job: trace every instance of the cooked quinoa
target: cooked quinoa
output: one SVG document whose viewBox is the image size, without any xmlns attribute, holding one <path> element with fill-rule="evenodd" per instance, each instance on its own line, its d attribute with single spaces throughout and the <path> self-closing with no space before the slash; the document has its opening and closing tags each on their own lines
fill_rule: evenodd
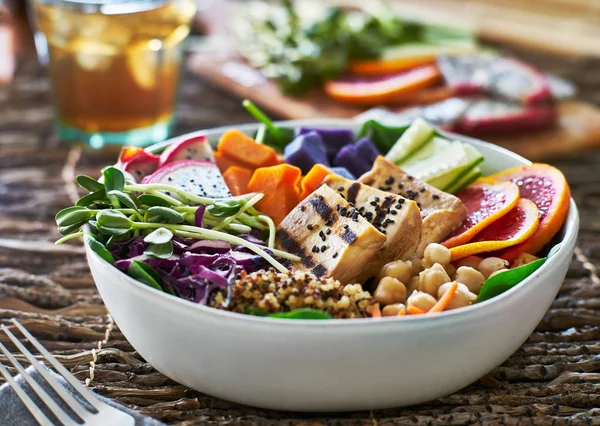
<svg viewBox="0 0 600 426">
<path fill-rule="evenodd" d="M 370 293 L 364 290 L 360 284 L 348 284 L 344 286 L 338 281 L 331 278 L 318 278 L 313 274 L 301 271 L 283 273 L 270 269 L 247 274 L 243 271 L 230 288 L 230 298 L 228 302 L 228 289 L 223 289 L 216 293 L 209 303 L 212 307 L 240 313 L 246 313 L 250 307 L 261 309 L 269 313 L 286 312 L 301 308 L 309 308 L 321 310 L 328 313 L 334 318 L 351 318 L 370 317 L 372 309 L 378 305 Z"/>
</svg>

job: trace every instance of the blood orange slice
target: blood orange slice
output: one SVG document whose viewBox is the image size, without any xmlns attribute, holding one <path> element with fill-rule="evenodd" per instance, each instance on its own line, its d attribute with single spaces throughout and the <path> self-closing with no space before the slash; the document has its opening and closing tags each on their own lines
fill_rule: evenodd
<svg viewBox="0 0 600 426">
<path fill-rule="evenodd" d="M 537 229 L 539 225 L 538 210 L 537 206 L 531 201 L 521 197 L 519 201 L 512 210 L 477 234 L 469 243 L 459 246 L 450 249 L 452 261 L 471 255 L 504 249 L 521 243 L 531 236 Z"/>
<path fill-rule="evenodd" d="M 418 68 L 399 74 L 373 80 L 348 80 L 330 81 L 325 84 L 324 89 L 329 96 L 339 101 L 361 105 L 371 105 L 382 104 L 395 99 L 399 96 L 415 92 L 421 89 L 433 86 L 439 82 L 441 78 L 441 74 L 435 65 L 431 65 Z"/>
<path fill-rule="evenodd" d="M 503 182 L 487 179 L 482 179 L 465 188 L 455 195 L 457 196 L 466 207 L 468 213 L 467 217 L 462 223 L 442 244 L 449 248 L 459 246 L 467 243 L 472 239 L 481 231 L 488 226 L 505 215 L 513 209 L 519 200 L 519 189 L 517 185 L 511 182 Z"/>
<path fill-rule="evenodd" d="M 521 253 L 527 253 L 534 254 L 540 251 L 553 237 L 557 233 L 564 222 L 569 211 L 570 199 L 570 189 L 564 175 L 555 167 L 545 164 L 536 163 L 529 166 L 520 166 L 501 172 L 489 177 L 496 180 L 513 182 L 518 186 L 521 196 L 534 202 L 538 208 L 540 221 L 538 229 L 532 236 L 522 243 L 499 254 L 499 256 L 511 262 Z"/>
</svg>

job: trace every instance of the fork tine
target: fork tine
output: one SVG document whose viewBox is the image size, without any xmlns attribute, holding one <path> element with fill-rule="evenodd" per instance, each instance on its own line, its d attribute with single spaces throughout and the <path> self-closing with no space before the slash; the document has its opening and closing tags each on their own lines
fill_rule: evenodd
<svg viewBox="0 0 600 426">
<path fill-rule="evenodd" d="M 54 400 L 25 370 L 16 358 L 8 351 L 4 345 L 0 342 L 0 349 L 22 376 L 38 396 L 48 407 L 61 422 L 66 426 L 75 425 L 77 424 Z"/>
<path fill-rule="evenodd" d="M 37 371 L 72 410 L 82 419 L 91 413 L 65 389 L 49 372 L 47 368 L 43 367 L 40 363 L 11 332 L 5 325 L 0 326 L 18 349 L 27 359 Z"/>
<path fill-rule="evenodd" d="M 0 373 L 7 381 L 7 382 L 15 392 L 19 398 L 40 425 L 47 426 L 45 425 L 51 426 L 52 424 L 46 415 L 41 411 L 13 378 L 1 362 L 0 364 Z"/>
<path fill-rule="evenodd" d="M 15 319 L 10 320 L 32 344 L 49 362 L 55 369 L 61 375 L 72 385 L 85 400 L 97 410 L 99 410 L 102 403 L 90 390 L 83 386 L 79 380 L 74 376 L 52 355 L 48 352 L 30 332 Z"/>
</svg>

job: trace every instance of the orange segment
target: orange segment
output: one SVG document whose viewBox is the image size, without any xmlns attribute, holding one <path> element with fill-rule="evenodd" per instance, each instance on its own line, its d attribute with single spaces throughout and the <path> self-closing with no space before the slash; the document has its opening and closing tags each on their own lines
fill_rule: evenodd
<svg viewBox="0 0 600 426">
<path fill-rule="evenodd" d="M 516 245 L 523 242 L 532 235 L 538 228 L 539 222 L 537 206 L 531 201 L 521 197 L 518 204 L 508 213 L 484 229 L 473 238 L 469 243 L 455 247 L 450 249 L 451 257 L 451 261 L 455 261 L 464 257 L 481 253 L 499 250 Z"/>
<path fill-rule="evenodd" d="M 538 208 L 539 214 L 539 226 L 536 232 L 524 242 L 497 255 L 511 262 L 521 253 L 530 253 L 534 254 L 540 251 L 545 245 L 549 243 L 562 226 L 568 214 L 570 203 L 570 188 L 563 174 L 556 168 L 546 164 L 535 163 L 529 166 L 520 166 L 501 172 L 489 177 L 502 181 L 509 181 L 514 183 L 518 186 L 521 196 L 534 202 Z"/>
<path fill-rule="evenodd" d="M 463 189 L 456 195 L 464 205 L 468 212 L 467 217 L 457 229 L 442 244 L 449 248 L 455 247 L 468 243 L 477 234 L 485 228 L 511 211 L 515 206 L 520 198 L 518 186 L 511 182 L 502 182 L 489 179 L 480 179 L 475 183 Z"/>
<path fill-rule="evenodd" d="M 341 102 L 351 103 L 364 106 L 386 103 L 401 95 L 405 95 L 429 87 L 433 86 L 441 80 L 441 73 L 435 65 L 430 65 L 396 75 L 375 80 L 365 81 L 330 81 L 325 84 L 324 89 L 329 96 Z"/>
</svg>

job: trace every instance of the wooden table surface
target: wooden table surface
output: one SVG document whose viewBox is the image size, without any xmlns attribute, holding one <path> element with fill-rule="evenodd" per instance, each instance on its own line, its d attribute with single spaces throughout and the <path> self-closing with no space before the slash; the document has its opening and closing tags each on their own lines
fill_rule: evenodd
<svg viewBox="0 0 600 426">
<path fill-rule="evenodd" d="M 53 135 L 49 83 L 44 71 L 30 54 L 20 59 L 15 79 L 11 85 L 0 88 L 0 323 L 6 323 L 15 316 L 91 389 L 171 424 L 362 425 L 564 424 L 600 424 L 600 281 L 596 268 L 600 262 L 600 176 L 600 150 L 555 162 L 567 175 L 580 210 L 582 222 L 578 249 L 560 293 L 547 314 L 525 344 L 503 364 L 477 382 L 455 394 L 415 407 L 331 415 L 278 412 L 251 408 L 213 398 L 175 383 L 156 371 L 135 352 L 106 311 L 91 279 L 80 242 L 57 247 L 52 244 L 58 236 L 53 219 L 55 212 L 71 204 L 77 189 L 72 183 L 75 175 L 81 173 L 96 175 L 101 166 L 114 162 L 117 152 L 84 150 L 62 143 Z M 184 77 L 175 134 L 221 125 L 251 121 L 238 100 L 186 73 Z M 544 64 L 555 64 L 561 74 L 569 76 L 563 59 L 544 57 Z M 584 91 L 585 98 L 599 102 L 600 92 L 595 82 L 595 88 Z M 8 345 L 6 336 L 0 335 L 0 341 Z"/>
</svg>

